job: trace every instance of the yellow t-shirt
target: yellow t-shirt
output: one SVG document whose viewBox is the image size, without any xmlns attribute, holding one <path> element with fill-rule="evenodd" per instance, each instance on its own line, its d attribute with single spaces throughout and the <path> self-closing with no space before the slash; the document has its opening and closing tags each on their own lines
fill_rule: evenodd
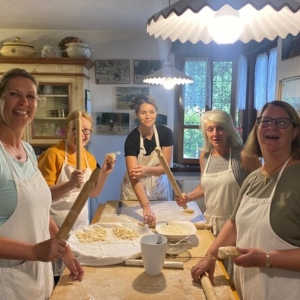
<svg viewBox="0 0 300 300">
<path fill-rule="evenodd" d="M 68 148 L 67 152 L 65 152 L 65 142 L 66 141 L 62 140 L 55 145 L 47 149 L 44 153 L 39 156 L 38 161 L 38 166 L 48 185 L 49 186 L 56 184 L 58 179 L 61 172 L 62 167 L 65 160 L 65 154 L 67 157 L 67 162 L 69 165 L 76 166 L 76 153 L 71 153 Z M 84 151 L 81 157 L 82 161 L 81 164 L 83 169 L 85 169 L 89 166 L 92 171 L 97 168 L 97 163 L 95 158 L 92 154 L 85 150 Z M 86 159 L 88 163 L 87 166 Z"/>
</svg>

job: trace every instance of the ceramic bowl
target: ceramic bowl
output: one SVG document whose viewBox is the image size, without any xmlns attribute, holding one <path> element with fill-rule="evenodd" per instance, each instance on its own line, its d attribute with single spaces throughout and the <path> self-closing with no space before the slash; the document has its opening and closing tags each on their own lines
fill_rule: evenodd
<svg viewBox="0 0 300 300">
<path fill-rule="evenodd" d="M 89 58 L 91 56 L 92 52 L 91 48 L 82 47 L 76 46 L 69 46 L 66 50 L 68 57 L 73 58 Z"/>
<path fill-rule="evenodd" d="M 28 43 L 23 41 L 18 37 L 16 37 L 14 41 L 9 41 L 4 43 L 0 51 L 1 55 L 7 57 L 33 57 L 39 51 L 35 51 L 33 46 Z"/>
<path fill-rule="evenodd" d="M 192 222 L 186 221 L 171 221 L 169 222 L 158 222 L 156 226 L 156 230 L 158 234 L 164 235 L 168 240 L 174 241 L 178 241 L 183 239 L 189 236 L 196 234 L 196 228 Z"/>
</svg>

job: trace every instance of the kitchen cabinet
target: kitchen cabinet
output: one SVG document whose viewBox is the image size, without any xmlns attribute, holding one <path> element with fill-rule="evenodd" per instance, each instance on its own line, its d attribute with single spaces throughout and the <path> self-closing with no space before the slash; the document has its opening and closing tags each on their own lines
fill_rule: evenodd
<svg viewBox="0 0 300 300">
<path fill-rule="evenodd" d="M 85 90 L 89 88 L 89 71 L 94 65 L 92 61 L 88 59 L 83 58 L 14 58 L 6 57 L 0 59 L 0 75 L 13 68 L 23 68 L 35 76 L 39 83 L 39 101 L 36 115 L 32 123 L 28 125 L 24 134 L 23 139 L 31 144 L 36 150 L 46 148 L 57 143 L 59 139 L 63 138 L 65 134 L 65 127 L 66 117 L 68 113 L 74 110 L 85 110 Z"/>
</svg>

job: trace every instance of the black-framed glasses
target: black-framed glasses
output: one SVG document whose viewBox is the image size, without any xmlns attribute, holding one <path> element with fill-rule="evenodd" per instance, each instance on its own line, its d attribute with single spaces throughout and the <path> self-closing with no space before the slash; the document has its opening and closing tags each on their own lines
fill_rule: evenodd
<svg viewBox="0 0 300 300">
<path fill-rule="evenodd" d="M 278 118 L 262 117 L 258 117 L 256 121 L 257 124 L 262 128 L 268 128 L 272 123 L 274 121 L 278 129 L 286 129 L 294 122 L 289 118 Z"/>
<path fill-rule="evenodd" d="M 92 133 L 92 129 L 82 129 L 82 133 L 86 135 L 90 135 Z M 72 128 L 72 131 L 75 135 L 76 133 L 76 128 Z"/>
</svg>

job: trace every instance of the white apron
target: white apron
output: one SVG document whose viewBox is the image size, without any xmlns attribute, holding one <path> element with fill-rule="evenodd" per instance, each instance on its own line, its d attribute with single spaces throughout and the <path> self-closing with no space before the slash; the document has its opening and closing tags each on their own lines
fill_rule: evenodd
<svg viewBox="0 0 300 300">
<path fill-rule="evenodd" d="M 237 246 L 243 248 L 258 248 L 266 251 L 292 249 L 298 248 L 288 243 L 277 236 L 271 227 L 269 217 L 271 204 L 276 188 L 277 184 L 288 161 L 287 161 L 280 172 L 273 190 L 269 198 L 250 198 L 246 192 L 243 197 L 238 211 L 236 216 L 237 236 Z M 234 280 L 236 289 L 241 299 L 246 300 L 295 300 L 300 298 L 300 273 L 298 272 L 272 268 L 245 268 L 234 265 Z M 248 191 L 250 190 L 251 184 Z"/>
<path fill-rule="evenodd" d="M 151 175 L 140 178 L 140 181 L 144 189 L 146 195 L 149 200 L 169 200 L 170 197 L 169 192 L 169 188 L 167 176 L 164 174 L 160 176 L 153 176 Z M 145 156 L 146 152 L 144 146 L 144 141 L 141 132 L 140 135 L 140 151 L 138 157 L 138 164 L 151 167 L 160 164 L 158 156 L 154 149 L 149 156 Z M 126 172 L 123 179 L 121 191 L 121 199 L 128 200 L 138 200 L 133 189 L 127 172 Z M 156 144 L 156 146 L 160 148 L 158 133 L 154 124 L 154 133 Z"/>
<path fill-rule="evenodd" d="M 233 212 L 240 188 L 234 176 L 232 168 L 231 149 L 230 150 L 229 165 L 227 170 L 221 172 L 213 173 L 207 173 L 207 171 L 211 156 L 210 153 L 205 169 L 201 178 L 201 185 L 204 191 L 205 202 L 206 210 L 204 214 L 207 223 L 211 224 L 213 230 L 213 234 L 217 235 L 232 213 Z"/>
<path fill-rule="evenodd" d="M 49 212 L 51 201 L 51 193 L 42 175 L 38 169 L 36 164 L 28 151 L 26 151 L 29 158 L 26 163 L 32 163 L 37 172 L 31 177 L 27 179 L 19 179 L 14 171 L 14 167 L 10 158 L 4 149 L 0 141 L 0 145 L 8 165 L 17 190 L 17 205 L 15 210 L 11 216 L 5 223 L 0 226 L 0 236 L 5 236 L 14 239 L 35 244 L 50 238 L 49 229 Z M 0 259 L 0 300 L 11 300 L 15 299 L 22 300 L 40 300 L 49 299 L 53 289 L 53 274 L 50 262 L 11 260 Z"/>
<path fill-rule="evenodd" d="M 58 227 L 60 227 L 65 219 L 76 199 L 80 192 L 82 187 L 80 188 L 76 187 L 70 191 L 62 196 L 58 201 L 52 202 L 51 207 L 51 214 L 54 220 Z M 67 143 L 65 143 L 65 160 L 60 174 L 57 183 L 61 183 L 69 181 L 71 177 L 71 173 L 75 171 L 76 167 L 68 164 L 67 153 Z M 88 217 L 88 201 L 87 201 L 72 228 L 70 234 L 80 229 L 89 224 Z M 84 174 L 84 183 L 90 178 L 92 171 L 89 167 L 87 159 L 85 154 L 85 158 L 87 167 Z"/>
</svg>

